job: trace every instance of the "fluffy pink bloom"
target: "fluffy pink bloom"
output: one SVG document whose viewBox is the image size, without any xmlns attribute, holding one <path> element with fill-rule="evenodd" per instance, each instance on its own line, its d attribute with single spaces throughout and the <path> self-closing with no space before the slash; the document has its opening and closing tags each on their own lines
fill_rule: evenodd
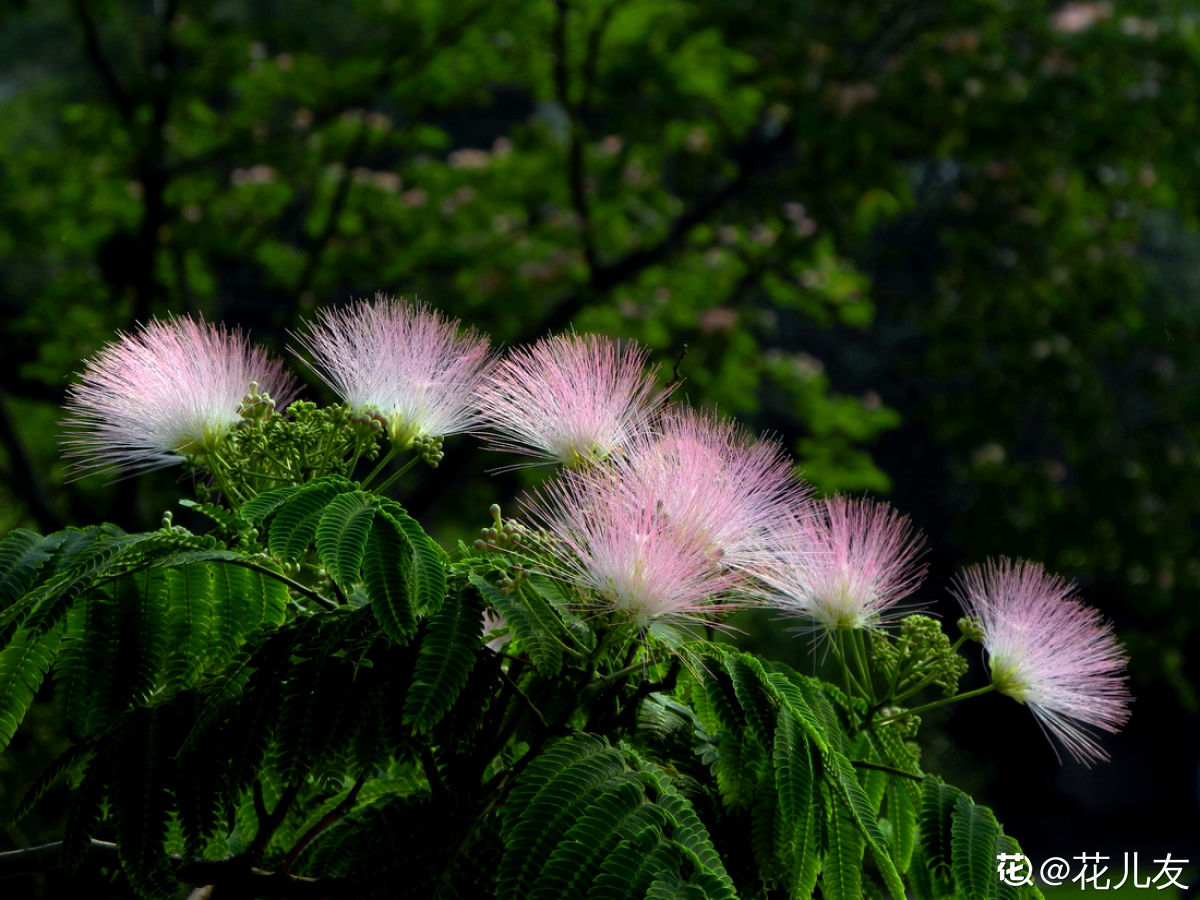
<svg viewBox="0 0 1200 900">
<path fill-rule="evenodd" d="M 515 349 L 489 374 L 476 393 L 490 449 L 535 456 L 547 461 L 575 465 L 582 461 L 602 459 L 645 427 L 648 418 L 667 393 L 656 388 L 652 372 L 646 370 L 646 352 L 633 345 L 593 335 L 566 335 L 546 337 L 529 347 Z"/>
<path fill-rule="evenodd" d="M 1028 706 L 1048 733 L 1060 742 L 1075 759 L 1085 763 L 1108 757 L 1089 729 L 1116 732 L 1128 718 L 1129 695 L 1124 682 L 1125 655 L 1111 628 L 1098 612 L 1076 600 L 1072 586 L 1035 563 L 1004 559 L 966 568 L 956 581 L 955 592 L 967 614 L 980 624 L 992 679 L 998 690 Z"/>
<path fill-rule="evenodd" d="M 873 627 L 885 623 L 898 612 L 897 604 L 916 590 L 924 576 L 924 566 L 917 562 L 924 542 L 909 520 L 887 504 L 835 496 L 818 503 L 813 521 L 796 521 L 787 537 L 782 539 L 781 565 L 769 579 L 778 592 L 774 605 L 809 618 L 828 629 Z"/>
<path fill-rule="evenodd" d="M 353 410 L 378 412 L 388 421 L 389 435 L 394 442 L 405 448 L 417 437 L 436 438 L 470 429 L 476 419 L 471 395 L 491 361 L 487 338 L 422 305 L 378 296 L 374 302 L 360 302 L 342 310 L 323 310 L 297 339 L 314 356 L 313 369 Z"/>
<path fill-rule="evenodd" d="M 703 621 L 729 607 L 742 576 L 717 564 L 711 547 L 690 531 L 680 528 L 657 508 L 654 496 L 645 494 L 638 485 L 621 481 L 608 466 L 579 470 L 563 470 L 524 506 L 538 523 L 555 558 L 548 574 L 568 580 L 598 594 L 606 607 L 625 614 L 641 625 Z"/>
<path fill-rule="evenodd" d="M 795 475 L 791 460 L 777 443 L 753 439 L 733 421 L 699 413 L 687 407 L 672 407 L 657 417 L 653 432 L 642 433 L 610 458 L 613 466 L 641 497 L 651 498 L 660 515 L 710 549 L 720 564 L 756 576 L 774 564 L 776 536 L 793 524 L 797 513 L 807 509 L 808 486 Z"/>
<path fill-rule="evenodd" d="M 149 469 L 167 466 L 212 449 L 239 420 L 239 405 L 254 382 L 282 408 L 296 395 L 294 379 L 284 371 L 282 362 L 271 358 L 264 350 L 251 346 L 241 332 L 184 317 L 152 322 L 106 345 L 86 363 L 78 383 L 69 389 L 64 424 L 69 434 L 62 440 L 68 456 L 79 457 L 76 470 Z"/>
</svg>

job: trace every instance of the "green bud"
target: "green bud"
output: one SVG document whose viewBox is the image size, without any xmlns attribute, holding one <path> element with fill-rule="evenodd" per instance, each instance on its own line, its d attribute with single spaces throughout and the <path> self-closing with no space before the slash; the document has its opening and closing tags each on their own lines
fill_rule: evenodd
<svg viewBox="0 0 1200 900">
<path fill-rule="evenodd" d="M 981 624 L 975 619 L 970 617 L 961 617 L 956 624 L 961 634 L 967 639 L 977 643 L 982 643 L 984 639 L 984 631 Z"/>
</svg>

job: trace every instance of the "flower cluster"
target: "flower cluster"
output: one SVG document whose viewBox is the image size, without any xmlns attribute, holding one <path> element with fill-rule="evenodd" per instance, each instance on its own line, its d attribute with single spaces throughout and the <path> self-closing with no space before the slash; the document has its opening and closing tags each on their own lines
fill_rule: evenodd
<svg viewBox="0 0 1200 900">
<path fill-rule="evenodd" d="M 878 648 L 924 578 L 923 539 L 909 520 L 884 503 L 836 496 L 817 501 L 779 444 L 755 438 L 727 420 L 667 401 L 643 350 L 616 340 L 570 334 L 551 336 L 498 357 L 483 336 L 420 304 L 381 297 L 320 314 L 296 336 L 308 364 L 345 404 L 328 422 L 362 432 L 352 442 L 315 442 L 312 447 L 354 447 L 342 470 L 349 473 L 382 429 L 393 447 L 436 465 L 444 435 L 474 431 L 492 448 L 563 466 L 523 501 L 533 541 L 479 551 L 523 554 L 538 572 L 572 582 L 589 610 L 656 631 L 698 623 L 722 626 L 725 612 L 751 604 L 775 609 L 828 636 L 847 671 L 846 689 L 857 689 L 873 705 L 900 701 L 932 684 L 951 691 L 962 668 L 932 618 L 909 633 L 909 650 L 873 654 L 892 668 L 871 672 L 868 645 Z M 151 323 L 99 351 L 69 395 L 66 446 L 79 468 L 152 467 L 190 458 L 203 468 L 249 442 L 225 441 L 238 422 L 263 431 L 295 390 L 281 366 L 239 334 L 186 318 Z M 1072 756 L 1085 761 L 1103 756 L 1091 730 L 1115 731 L 1127 719 L 1129 698 L 1122 680 L 1125 659 L 1111 629 L 1062 582 L 1029 563 L 997 562 L 965 570 L 956 589 L 969 617 L 963 631 L 983 639 L 994 689 L 1024 703 Z M 219 488 L 246 497 L 259 488 L 217 478 Z M 295 477 L 316 471 L 306 450 Z M 935 647 L 940 669 L 916 658 Z"/>
</svg>

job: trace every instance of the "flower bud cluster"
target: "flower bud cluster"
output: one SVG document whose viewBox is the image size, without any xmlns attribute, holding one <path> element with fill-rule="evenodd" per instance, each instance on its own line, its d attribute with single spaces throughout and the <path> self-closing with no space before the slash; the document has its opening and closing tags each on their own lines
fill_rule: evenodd
<svg viewBox="0 0 1200 900">
<path fill-rule="evenodd" d="M 899 633 L 895 638 L 876 632 L 872 645 L 873 664 L 895 685 L 895 694 L 899 696 L 915 692 L 927 686 L 939 687 L 947 698 L 955 694 L 960 680 L 969 668 L 966 659 L 958 654 L 936 620 L 925 615 L 913 614 L 901 620 Z"/>
</svg>

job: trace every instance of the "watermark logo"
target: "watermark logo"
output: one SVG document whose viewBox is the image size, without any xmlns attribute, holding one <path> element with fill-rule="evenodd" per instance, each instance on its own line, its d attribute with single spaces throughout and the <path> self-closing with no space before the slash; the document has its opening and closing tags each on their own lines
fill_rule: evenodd
<svg viewBox="0 0 1200 900">
<path fill-rule="evenodd" d="M 1120 865 L 1110 864 L 1115 858 L 1098 853 L 1084 853 L 1070 858 L 1079 866 L 1061 857 L 1049 857 L 1037 869 L 1038 881 L 1047 886 L 1054 887 L 1070 882 L 1078 883 L 1081 890 L 1116 890 L 1128 885 L 1140 889 L 1163 889 L 1175 887 L 1185 890 L 1189 887 L 1180 881 L 1183 869 L 1191 860 L 1172 857 L 1170 853 L 1153 860 L 1153 865 L 1140 869 L 1139 852 L 1124 852 Z M 998 853 L 996 857 L 998 874 L 1002 883 L 1012 886 L 1032 885 L 1035 867 L 1032 860 L 1020 853 Z M 1143 873 L 1156 872 L 1152 878 Z"/>
</svg>

